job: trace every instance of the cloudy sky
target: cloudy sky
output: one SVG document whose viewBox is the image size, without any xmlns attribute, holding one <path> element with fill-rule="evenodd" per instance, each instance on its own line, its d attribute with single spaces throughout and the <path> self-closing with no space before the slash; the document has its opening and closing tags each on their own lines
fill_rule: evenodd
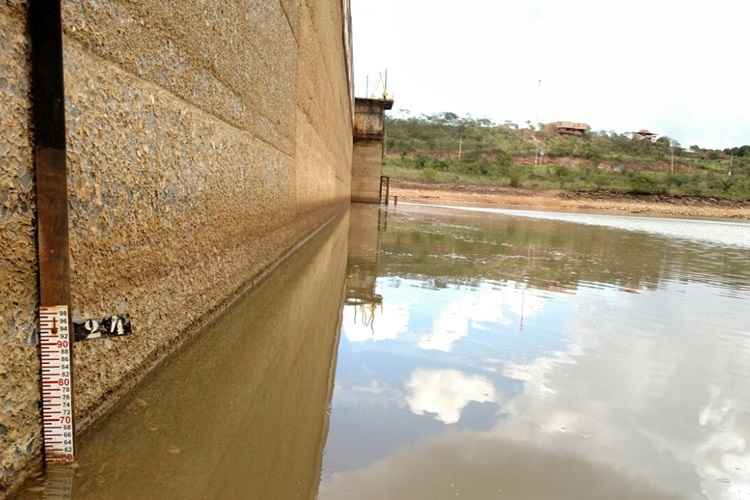
<svg viewBox="0 0 750 500">
<path fill-rule="evenodd" d="M 395 108 L 417 113 L 448 111 L 501 121 L 512 120 L 518 123 L 563 120 L 588 122 L 594 129 L 625 131 L 646 128 L 674 137 L 686 146 L 723 147 L 750 143 L 750 66 L 747 62 L 749 3 L 745 0 L 585 0 L 352 0 L 356 94 L 364 97 L 368 74 L 370 95 L 378 88 L 379 76 L 388 67 L 389 89 L 396 101 Z"/>
</svg>

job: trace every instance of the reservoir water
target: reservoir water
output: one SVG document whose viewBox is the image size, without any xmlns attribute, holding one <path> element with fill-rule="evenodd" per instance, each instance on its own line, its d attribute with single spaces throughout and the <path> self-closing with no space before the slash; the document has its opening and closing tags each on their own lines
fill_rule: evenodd
<svg viewBox="0 0 750 500">
<path fill-rule="evenodd" d="M 144 383 L 117 410 L 86 433 L 79 443 L 79 464 L 62 483 L 63 496 L 49 496 L 52 484 L 48 482 L 48 498 L 103 499 L 399 499 L 748 499 L 750 491 L 750 224 L 428 207 L 401 205 L 396 209 L 356 206 L 326 229 Z M 45 481 L 30 481 L 20 498 L 42 498 Z"/>
</svg>

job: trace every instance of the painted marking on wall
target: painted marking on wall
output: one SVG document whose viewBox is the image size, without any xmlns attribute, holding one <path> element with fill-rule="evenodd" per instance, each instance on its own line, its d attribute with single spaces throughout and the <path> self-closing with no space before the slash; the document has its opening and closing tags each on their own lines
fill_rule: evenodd
<svg viewBox="0 0 750 500">
<path fill-rule="evenodd" d="M 104 337 L 120 337 L 132 334 L 132 325 L 129 317 L 126 315 L 121 316 L 113 315 L 104 318 L 100 320 L 89 319 L 84 321 L 73 323 L 74 333 L 74 340 L 77 341 L 89 340 Z"/>
<path fill-rule="evenodd" d="M 42 306 L 40 310 L 40 339 L 42 382 L 42 409 L 45 461 L 49 464 L 65 464 L 74 462 L 73 382 L 72 373 L 71 338 L 69 327 L 68 306 Z"/>
</svg>

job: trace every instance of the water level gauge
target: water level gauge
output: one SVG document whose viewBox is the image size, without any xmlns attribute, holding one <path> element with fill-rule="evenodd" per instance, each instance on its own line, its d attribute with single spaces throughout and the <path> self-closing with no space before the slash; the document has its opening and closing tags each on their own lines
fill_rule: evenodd
<svg viewBox="0 0 750 500">
<path fill-rule="evenodd" d="M 74 459 L 74 427 L 73 420 L 71 339 L 67 306 L 40 307 L 40 332 L 42 387 L 42 405 L 45 457 L 46 463 L 72 463 Z"/>
</svg>

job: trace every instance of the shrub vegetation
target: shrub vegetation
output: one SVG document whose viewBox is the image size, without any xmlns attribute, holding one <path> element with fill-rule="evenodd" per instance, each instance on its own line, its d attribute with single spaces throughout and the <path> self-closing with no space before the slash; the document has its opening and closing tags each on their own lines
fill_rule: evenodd
<svg viewBox="0 0 750 500">
<path fill-rule="evenodd" d="M 695 146 L 686 149 L 665 136 L 654 142 L 634 139 L 627 135 L 609 131 L 592 132 L 583 137 L 561 136 L 542 124 L 521 126 L 510 123 L 498 124 L 486 119 L 475 119 L 450 113 L 408 118 L 387 118 L 387 149 L 385 173 L 393 177 L 431 182 L 502 185 L 517 188 L 540 189 L 560 189 L 572 191 L 603 191 L 649 195 L 663 194 L 750 200 L 750 145 L 723 150 L 706 149 Z"/>
</svg>

